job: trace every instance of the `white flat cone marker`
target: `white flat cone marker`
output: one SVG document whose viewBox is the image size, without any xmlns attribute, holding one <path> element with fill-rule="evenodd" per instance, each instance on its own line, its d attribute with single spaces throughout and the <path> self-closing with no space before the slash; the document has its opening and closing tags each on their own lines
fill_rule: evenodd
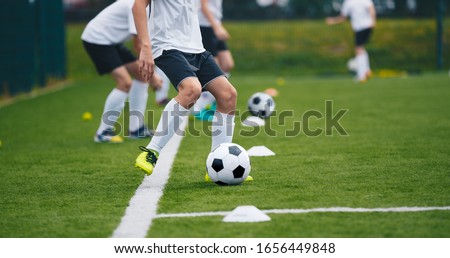
<svg viewBox="0 0 450 258">
<path fill-rule="evenodd" d="M 265 146 L 253 146 L 247 151 L 249 156 L 273 156 L 276 154 Z"/>
<path fill-rule="evenodd" d="M 246 118 L 242 123 L 245 126 L 253 126 L 251 127 L 264 126 L 266 121 L 261 118 L 254 116 L 250 116 Z"/>
<path fill-rule="evenodd" d="M 258 222 L 269 221 L 272 219 L 263 212 L 254 206 L 239 206 L 236 208 L 229 214 L 223 218 L 223 222 Z"/>
</svg>

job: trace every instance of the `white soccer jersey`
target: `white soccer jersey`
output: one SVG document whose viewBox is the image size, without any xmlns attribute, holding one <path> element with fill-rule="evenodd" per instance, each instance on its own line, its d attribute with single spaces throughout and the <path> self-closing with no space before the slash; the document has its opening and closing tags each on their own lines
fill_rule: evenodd
<svg viewBox="0 0 450 258">
<path fill-rule="evenodd" d="M 132 12 L 132 7 L 134 3 L 134 0 L 118 0 L 104 9 L 88 23 L 82 34 L 81 39 L 90 43 L 102 45 L 111 45 L 121 43 L 127 40 L 133 35 L 137 35 Z"/>
<path fill-rule="evenodd" d="M 218 24 L 221 24 L 221 21 L 223 17 L 222 2 L 224 1 L 220 0 L 208 0 L 208 6 L 215 20 Z M 200 26 L 208 27 L 212 27 L 209 21 L 203 13 L 201 9 L 201 0 L 197 0 L 199 1 L 198 6 L 199 4 L 199 22 Z"/>
<path fill-rule="evenodd" d="M 373 27 L 374 22 L 370 14 L 370 8 L 373 4 L 372 0 L 345 0 L 342 7 L 341 11 L 341 15 L 346 17 L 350 17 L 352 27 L 355 32 L 360 31 L 369 28 Z"/>
<path fill-rule="evenodd" d="M 150 20 L 150 35 L 153 53 L 153 57 L 156 58 L 160 56 L 164 50 L 168 50 L 175 49 L 186 53 L 197 54 L 205 51 L 203 47 L 198 18 L 198 1 L 194 0 L 152 0 Z"/>
</svg>

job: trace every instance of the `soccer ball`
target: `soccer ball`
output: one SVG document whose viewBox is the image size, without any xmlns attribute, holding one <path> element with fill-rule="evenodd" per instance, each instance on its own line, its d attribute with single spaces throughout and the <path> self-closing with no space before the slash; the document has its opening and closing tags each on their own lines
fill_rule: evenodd
<svg viewBox="0 0 450 258">
<path fill-rule="evenodd" d="M 264 118 L 266 118 L 270 116 L 274 110 L 275 108 L 275 103 L 272 97 L 266 93 L 259 92 L 254 94 L 249 98 L 248 103 L 248 108 L 252 115 L 257 116 Z"/>
<path fill-rule="evenodd" d="M 231 143 L 222 143 L 211 152 L 210 152 L 207 158 L 206 165 L 207 172 L 212 181 L 219 185 L 237 185 L 241 183 L 246 179 L 249 174 L 251 169 L 250 160 L 249 156 L 247 152 L 244 148 L 237 144 Z"/>
<path fill-rule="evenodd" d="M 351 72 L 356 72 L 357 70 L 357 63 L 355 58 L 352 58 L 348 60 L 347 65 L 347 69 Z"/>
</svg>

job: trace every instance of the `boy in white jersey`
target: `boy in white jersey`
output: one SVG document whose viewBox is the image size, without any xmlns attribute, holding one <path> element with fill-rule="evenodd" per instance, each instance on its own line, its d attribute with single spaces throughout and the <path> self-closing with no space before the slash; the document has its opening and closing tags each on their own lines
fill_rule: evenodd
<svg viewBox="0 0 450 258">
<path fill-rule="evenodd" d="M 352 28 L 355 33 L 355 51 L 356 55 L 355 59 L 357 66 L 357 78 L 359 82 L 364 82 L 371 76 L 372 72 L 370 66 L 369 57 L 365 47 L 369 40 L 373 29 L 375 28 L 376 22 L 376 11 L 372 0 L 345 0 L 342 6 L 340 15 L 335 17 L 330 17 L 326 19 L 327 24 L 332 25 L 344 22 L 346 17 L 350 17 Z"/>
<path fill-rule="evenodd" d="M 139 73 L 138 69 L 137 58 L 122 44 L 133 36 L 135 47 L 138 52 L 139 48 L 131 8 L 134 2 L 133 0 L 118 0 L 103 10 L 94 18 L 90 21 L 84 30 L 81 37 L 84 47 L 95 65 L 99 75 L 110 74 L 116 82 L 116 88 L 111 91 L 106 100 L 100 125 L 94 137 L 94 142 L 110 142 L 114 143 L 123 142 L 122 138 L 113 132 L 114 125 L 121 113 L 125 104 L 126 99 L 129 98 L 130 113 L 129 126 L 129 136 L 132 138 L 142 138 L 151 136 L 151 131 L 147 129 L 144 123 L 144 114 L 146 109 L 148 94 L 148 84 Z M 153 89 L 157 90 L 157 95 L 162 99 L 167 97 L 169 86 L 169 79 L 161 72 L 149 81 Z"/>
<path fill-rule="evenodd" d="M 203 48 L 198 19 L 198 10 L 197 1 L 189 0 L 134 0 L 133 13 L 139 39 L 142 46 L 139 58 L 140 64 L 140 72 L 147 81 L 153 76 L 155 64 L 163 70 L 178 91 L 178 95 L 167 104 L 158 125 L 155 133 L 147 147 L 139 147 L 143 151 L 136 160 L 136 166 L 150 175 L 157 161 L 158 155 L 173 135 L 180 130 L 180 126 L 188 117 L 189 108 L 196 102 L 203 89 L 211 92 L 217 101 L 217 108 L 212 125 L 212 141 L 211 150 L 223 143 L 228 143 L 232 142 L 234 127 L 234 116 L 236 105 L 237 93 L 215 61 L 211 54 Z M 150 23 L 147 22 L 146 8 L 151 1 L 151 8 Z M 147 25 L 150 24 L 151 40 L 148 31 Z"/>
</svg>

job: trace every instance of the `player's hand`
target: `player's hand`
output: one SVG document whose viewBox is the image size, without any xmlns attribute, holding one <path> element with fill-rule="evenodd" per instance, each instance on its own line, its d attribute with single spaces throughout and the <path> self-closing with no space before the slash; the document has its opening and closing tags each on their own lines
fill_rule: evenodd
<svg viewBox="0 0 450 258">
<path fill-rule="evenodd" d="M 154 90 L 152 91 L 156 91 L 162 88 L 163 81 L 161 77 L 156 73 L 154 73 L 152 77 L 150 79 L 150 87 Z"/>
<path fill-rule="evenodd" d="M 219 40 L 225 41 L 229 39 L 230 37 L 229 33 L 227 31 L 224 27 L 220 25 L 216 28 L 215 28 L 214 32 L 216 36 Z"/>
<path fill-rule="evenodd" d="M 142 46 L 141 51 L 139 57 L 139 72 L 142 76 L 147 82 L 150 82 L 152 77 L 153 77 L 155 64 L 154 61 L 152 54 L 151 47 L 146 47 Z"/>
</svg>

